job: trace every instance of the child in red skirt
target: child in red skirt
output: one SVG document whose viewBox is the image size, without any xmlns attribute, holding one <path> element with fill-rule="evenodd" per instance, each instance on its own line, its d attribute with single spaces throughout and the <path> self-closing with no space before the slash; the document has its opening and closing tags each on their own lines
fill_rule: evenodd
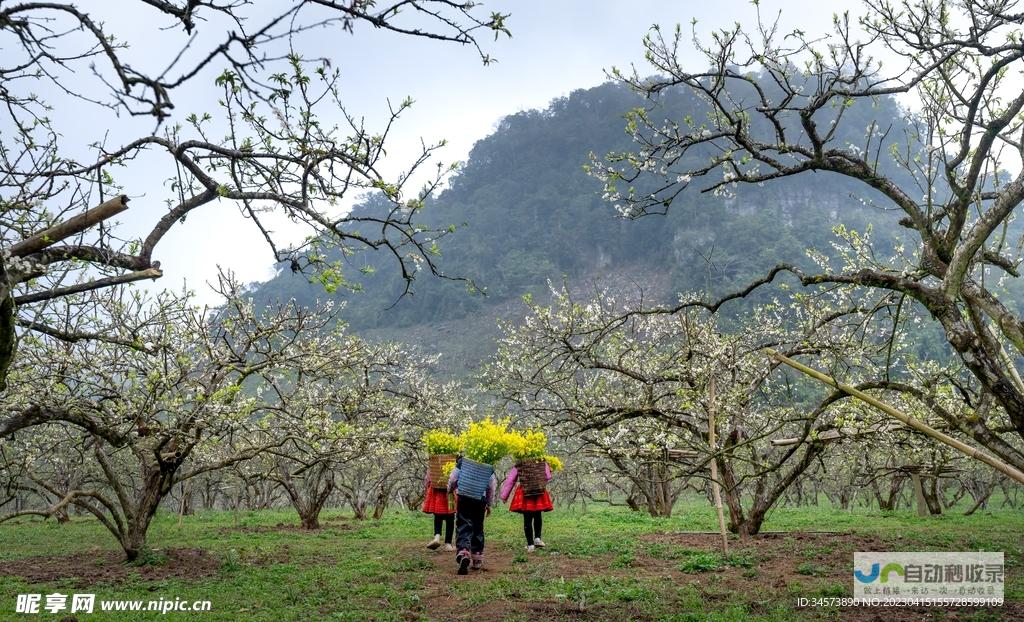
<svg viewBox="0 0 1024 622">
<path fill-rule="evenodd" d="M 449 500 L 449 495 L 446 488 L 433 488 L 428 472 L 424 479 L 425 489 L 425 497 L 422 508 L 423 513 L 434 514 L 434 537 L 426 547 L 434 551 L 441 546 L 442 525 L 444 529 L 444 546 L 446 551 L 454 551 L 453 538 L 455 510 Z"/>
<path fill-rule="evenodd" d="M 532 552 L 537 548 L 544 548 L 545 544 L 542 539 L 542 513 L 553 510 L 553 505 L 550 494 L 546 489 L 543 493 L 535 495 L 524 495 L 523 491 L 521 486 L 516 486 L 518 482 L 518 469 L 514 466 L 509 473 L 502 487 L 501 498 L 503 502 L 507 501 L 514 485 L 515 489 L 509 509 L 513 512 L 522 513 L 524 521 L 524 532 L 527 552 Z M 549 464 L 545 464 L 545 477 L 549 482 L 552 476 Z"/>
</svg>

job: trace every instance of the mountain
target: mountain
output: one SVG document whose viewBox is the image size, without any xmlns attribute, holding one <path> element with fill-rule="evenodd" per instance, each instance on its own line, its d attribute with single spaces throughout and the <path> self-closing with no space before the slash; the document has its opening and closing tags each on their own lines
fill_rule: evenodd
<svg viewBox="0 0 1024 622">
<path fill-rule="evenodd" d="M 493 351 L 497 317 L 513 318 L 525 311 L 520 297 L 529 293 L 542 300 L 549 280 L 566 282 L 582 292 L 605 286 L 644 292 L 645 298 L 657 302 L 674 301 L 679 292 L 699 290 L 713 295 L 739 288 L 781 260 L 807 265 L 806 248 L 830 252 L 837 224 L 863 232 L 871 223 L 878 241 L 893 243 L 898 230 L 895 213 L 865 204 L 863 187 L 837 176 L 821 173 L 776 181 L 759 188 L 739 187 L 732 199 L 688 190 L 675 201 L 668 216 L 650 216 L 632 221 L 617 218 L 611 206 L 601 198 L 602 185 L 582 170 L 590 154 L 633 148 L 623 117 L 624 112 L 647 103 L 625 87 L 608 83 L 554 100 L 546 109 L 523 112 L 503 118 L 492 134 L 476 143 L 464 166 L 426 211 L 429 224 L 442 227 L 455 224 L 459 230 L 443 239 L 439 264 L 446 274 L 468 277 L 485 290 L 486 296 L 467 292 L 465 284 L 426 277 L 416 280 L 414 294 L 399 299 L 404 284 L 387 257 L 372 254 L 348 260 L 352 274 L 365 264 L 375 269 L 359 279 L 365 289 L 333 294 L 347 302 L 345 315 L 353 330 L 370 338 L 391 339 L 422 345 L 426 351 L 440 352 L 447 372 L 461 377 Z M 321 286 L 283 268 L 274 278 L 255 287 L 253 295 L 263 302 L 292 298 L 308 303 L 327 295 Z M 883 99 L 871 109 L 847 111 L 846 126 L 862 131 L 874 117 L 899 126 L 903 114 L 894 101 Z M 677 93 L 663 103 L 660 112 L 674 118 L 700 113 L 702 103 Z M 863 143 L 863 136 L 850 136 L 849 141 Z M 370 201 L 356 210 L 373 210 Z"/>
</svg>

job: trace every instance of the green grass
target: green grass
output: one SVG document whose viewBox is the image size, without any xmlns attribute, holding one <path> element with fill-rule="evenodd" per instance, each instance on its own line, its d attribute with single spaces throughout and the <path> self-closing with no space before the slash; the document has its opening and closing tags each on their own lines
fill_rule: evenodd
<svg viewBox="0 0 1024 622">
<path fill-rule="evenodd" d="M 321 532 L 275 529 L 278 524 L 297 525 L 296 515 L 286 510 L 241 513 L 237 530 L 232 512 L 207 512 L 188 517 L 179 529 L 176 516 L 161 513 L 154 521 L 149 538 L 154 551 L 143 563 L 157 566 L 168 563 L 164 550 L 171 548 L 201 548 L 217 560 L 216 573 L 205 577 L 151 581 L 138 579 L 83 588 L 64 582 L 33 586 L 18 578 L 0 577 L 0 620 L 60 619 L 52 616 L 18 616 L 13 613 L 16 593 L 94 592 L 98 599 L 180 599 L 212 601 L 214 611 L 197 614 L 92 614 L 79 620 L 175 620 L 234 621 L 451 619 L 464 614 L 474 620 L 618 619 L 692 621 L 835 619 L 839 611 L 795 609 L 796 596 L 848 596 L 852 586 L 847 578 L 857 542 L 841 535 L 805 540 L 785 535 L 776 542 L 783 559 L 734 539 L 728 558 L 709 545 L 703 550 L 666 533 L 714 530 L 714 511 L 703 501 L 682 502 L 672 518 L 653 518 L 623 509 L 591 505 L 587 513 L 559 508 L 545 517 L 546 550 L 524 554 L 519 517 L 499 508 L 487 522 L 489 572 L 457 581 L 450 555 L 431 553 L 422 548 L 430 533 L 430 518 L 420 513 L 392 512 L 379 521 L 352 521 L 341 511 L 324 512 Z M 1024 601 L 1021 557 L 1024 512 L 1000 509 L 967 517 L 952 514 L 921 519 L 909 512 L 844 511 L 820 507 L 778 509 L 768 518 L 764 531 L 834 531 L 881 538 L 890 550 L 1003 550 L 1008 563 L 1007 597 L 1012 601 Z M 112 538 L 93 520 L 78 517 L 66 526 L 35 521 L 0 525 L 0 561 L 40 555 L 59 556 L 116 549 Z M 780 567 L 788 573 L 781 588 L 773 583 Z"/>
</svg>

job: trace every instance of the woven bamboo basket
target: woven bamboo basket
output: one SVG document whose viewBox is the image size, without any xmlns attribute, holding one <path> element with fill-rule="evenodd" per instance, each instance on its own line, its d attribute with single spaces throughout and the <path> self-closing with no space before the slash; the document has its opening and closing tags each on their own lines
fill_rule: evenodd
<svg viewBox="0 0 1024 622">
<path fill-rule="evenodd" d="M 547 483 L 545 464 L 544 459 L 530 459 L 518 462 L 516 466 L 518 473 L 518 479 L 524 495 L 537 495 L 541 494 L 545 491 Z"/>
<path fill-rule="evenodd" d="M 443 454 L 429 456 L 428 463 L 428 474 L 432 488 L 442 489 L 446 489 L 448 484 L 448 478 L 444 473 L 444 465 L 448 463 L 456 461 L 456 456 Z"/>
<path fill-rule="evenodd" d="M 486 497 L 490 480 L 494 473 L 494 466 L 476 461 L 464 457 L 459 470 L 458 495 L 480 500 Z"/>
</svg>

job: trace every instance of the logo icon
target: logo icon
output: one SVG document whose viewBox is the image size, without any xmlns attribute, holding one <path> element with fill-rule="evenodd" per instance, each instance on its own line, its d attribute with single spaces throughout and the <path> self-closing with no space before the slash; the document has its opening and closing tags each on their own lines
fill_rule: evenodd
<svg viewBox="0 0 1024 622">
<path fill-rule="evenodd" d="M 874 562 L 871 566 L 871 570 L 869 574 L 864 573 L 860 570 L 855 569 L 854 574 L 855 578 L 862 583 L 870 583 L 878 579 L 880 572 L 880 564 Z"/>
<path fill-rule="evenodd" d="M 880 563 L 872 563 L 870 573 L 866 574 L 859 570 L 854 571 L 855 578 L 862 583 L 871 583 L 880 578 L 880 583 L 888 583 L 890 575 L 894 573 L 901 577 L 905 577 L 905 571 L 902 565 L 894 562 L 890 562 L 880 569 Z"/>
<path fill-rule="evenodd" d="M 1005 565 L 1003 552 L 972 552 L 877 552 L 855 552 L 852 569 L 854 598 L 897 602 L 924 601 L 933 602 L 937 599 L 953 597 L 975 603 L 987 603 L 1002 602 L 1004 595 Z"/>
</svg>

